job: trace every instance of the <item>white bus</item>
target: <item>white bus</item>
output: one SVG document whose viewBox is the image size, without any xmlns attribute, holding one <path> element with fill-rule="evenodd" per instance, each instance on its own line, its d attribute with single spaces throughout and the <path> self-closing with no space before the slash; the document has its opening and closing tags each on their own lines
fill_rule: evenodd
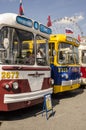
<svg viewBox="0 0 86 130">
<path fill-rule="evenodd" d="M 6 13 L 4 14 L 0 14 L 0 111 L 11 111 L 31 106 L 42 102 L 44 98 L 44 95 L 49 93 L 51 94 L 53 90 L 50 84 L 51 83 L 50 78 L 50 68 L 48 60 L 49 59 L 48 54 L 48 43 L 49 36 L 51 33 L 51 29 L 38 22 L 28 18 L 11 13 Z M 37 57 L 37 54 L 40 49 L 44 54 L 44 56 L 40 58 Z"/>
</svg>

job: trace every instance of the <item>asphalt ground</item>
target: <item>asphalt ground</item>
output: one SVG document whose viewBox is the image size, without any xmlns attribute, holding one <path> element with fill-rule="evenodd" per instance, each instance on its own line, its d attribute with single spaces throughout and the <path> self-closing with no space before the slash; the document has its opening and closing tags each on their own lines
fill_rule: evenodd
<svg viewBox="0 0 86 130">
<path fill-rule="evenodd" d="M 59 94 L 52 96 L 53 112 L 51 111 L 47 113 L 49 118 L 48 117 L 48 121 L 46 117 L 46 112 L 43 112 L 43 104 L 40 104 L 32 107 L 19 110 L 11 112 L 0 112 L 0 130 L 86 130 L 86 89 L 80 88 L 76 90 L 74 90 L 74 91 L 61 94 Z M 43 115 L 42 117 L 42 113 L 44 114 Z"/>
</svg>

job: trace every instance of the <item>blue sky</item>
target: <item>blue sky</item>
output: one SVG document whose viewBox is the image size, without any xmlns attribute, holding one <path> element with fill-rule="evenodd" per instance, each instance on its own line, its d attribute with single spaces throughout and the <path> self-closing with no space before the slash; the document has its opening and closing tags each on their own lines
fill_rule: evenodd
<svg viewBox="0 0 86 130">
<path fill-rule="evenodd" d="M 24 10 L 24 14 L 29 18 L 33 18 L 31 19 L 36 20 L 46 25 L 47 21 L 48 14 L 49 15 L 51 16 L 51 20 L 54 21 L 56 18 L 57 20 L 61 18 L 62 19 L 64 19 L 66 17 L 71 19 L 72 18 L 73 20 L 74 16 L 77 16 L 76 19 L 75 19 L 81 29 L 83 33 L 83 35 L 85 35 L 86 37 L 86 0 L 22 0 Z M 10 12 L 14 13 L 18 13 L 19 9 L 19 6 L 20 0 L 0 0 L 0 13 Z"/>
</svg>

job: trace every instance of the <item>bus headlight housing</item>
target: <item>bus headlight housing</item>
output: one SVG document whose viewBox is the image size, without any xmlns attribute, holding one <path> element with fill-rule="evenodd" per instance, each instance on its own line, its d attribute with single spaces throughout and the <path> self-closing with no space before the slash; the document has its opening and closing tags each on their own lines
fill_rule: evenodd
<svg viewBox="0 0 86 130">
<path fill-rule="evenodd" d="M 68 79 L 68 74 L 62 74 L 62 78 Z"/>
<path fill-rule="evenodd" d="M 51 79 L 51 85 L 54 85 L 54 81 L 55 80 Z"/>
<path fill-rule="evenodd" d="M 82 78 L 83 75 L 81 71 L 80 75 Z"/>
<path fill-rule="evenodd" d="M 13 85 L 13 89 L 17 90 L 19 87 L 18 83 L 16 82 L 14 82 Z"/>
<path fill-rule="evenodd" d="M 5 84 L 4 88 L 5 86 L 5 89 L 9 89 L 10 87 L 10 85 L 9 84 Z"/>
</svg>

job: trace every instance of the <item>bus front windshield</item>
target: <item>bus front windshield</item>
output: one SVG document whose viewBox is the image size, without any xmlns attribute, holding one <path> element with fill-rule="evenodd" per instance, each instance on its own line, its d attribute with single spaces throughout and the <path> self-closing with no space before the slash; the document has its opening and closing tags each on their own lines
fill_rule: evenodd
<svg viewBox="0 0 86 130">
<path fill-rule="evenodd" d="M 47 41 L 47 39 L 39 35 L 35 35 L 31 32 L 10 27 L 3 27 L 0 31 L 0 64 L 13 64 L 17 65 L 15 64 L 31 65 L 35 65 L 35 64 L 43 66 L 41 65 L 48 65 L 48 55 L 47 57 L 48 51 L 47 53 L 48 49 L 48 45 L 46 41 Z M 40 51 L 42 52 L 40 53 L 44 53 L 42 58 L 38 58 L 37 56 L 37 52 Z"/>
<path fill-rule="evenodd" d="M 26 62 L 27 58 L 26 60 L 27 54 L 29 57 L 30 52 L 32 56 L 34 53 L 34 51 L 33 42 L 32 42 L 34 38 L 34 35 L 30 32 L 22 30 L 15 28 L 9 27 L 5 26 L 7 27 L 3 27 L 0 32 L 0 55 L 1 53 L 0 60 L 0 64 L 10 64 L 8 65 L 13 64 L 32 64 L 33 66 L 35 62 L 35 58 L 33 58 L 33 62 L 31 62 L 29 63 L 27 60 Z"/>
<path fill-rule="evenodd" d="M 82 59 L 81 57 L 82 63 L 86 63 L 86 50 L 82 50 Z"/>
<path fill-rule="evenodd" d="M 75 64 L 79 63 L 78 52 L 78 47 L 75 46 L 70 44 L 61 42 L 60 44 L 59 42 L 58 51 L 59 49 L 58 54 L 58 63 L 61 64 Z"/>
</svg>

